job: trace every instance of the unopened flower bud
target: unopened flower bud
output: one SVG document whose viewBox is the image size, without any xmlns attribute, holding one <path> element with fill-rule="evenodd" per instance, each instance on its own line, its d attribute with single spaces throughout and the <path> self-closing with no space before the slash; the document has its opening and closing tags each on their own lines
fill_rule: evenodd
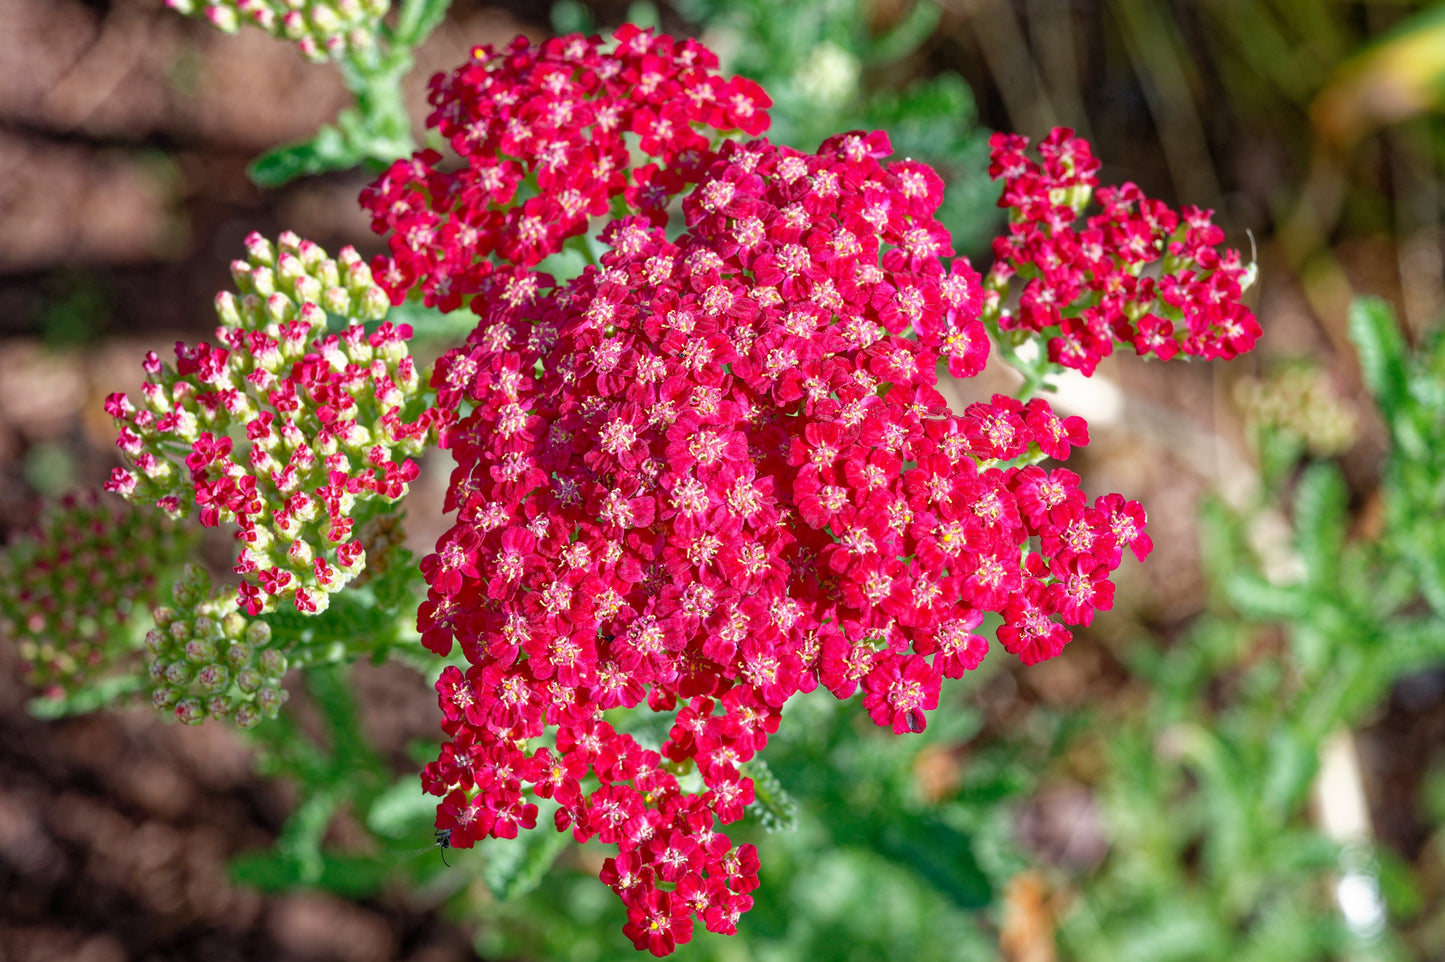
<svg viewBox="0 0 1445 962">
<path fill-rule="evenodd" d="M 265 716 L 272 718 L 276 717 L 282 704 L 287 700 L 287 694 L 284 689 L 269 684 L 263 686 L 257 691 L 255 702 Z"/>
<path fill-rule="evenodd" d="M 296 279 L 294 286 L 294 296 L 298 301 L 319 303 L 324 293 L 321 283 L 314 278 L 304 275 Z"/>
<path fill-rule="evenodd" d="M 232 292 L 224 291 L 217 294 L 215 301 L 215 309 L 218 317 L 224 325 L 236 328 L 241 328 L 245 326 L 242 319 L 240 301 Z"/>
<path fill-rule="evenodd" d="M 380 288 L 370 287 L 362 296 L 361 302 L 356 308 L 356 316 L 364 320 L 375 321 L 385 317 L 390 308 L 390 302 L 386 295 Z"/>
<path fill-rule="evenodd" d="M 272 269 L 266 266 L 257 266 L 250 269 L 247 279 L 247 283 L 237 283 L 244 293 L 253 294 L 264 302 L 279 292 L 275 275 Z"/>
<path fill-rule="evenodd" d="M 206 714 L 203 703 L 197 698 L 191 697 L 182 699 L 176 703 L 173 712 L 177 720 L 183 723 L 193 725 L 199 725 L 205 720 Z"/>
<path fill-rule="evenodd" d="M 336 286 L 325 288 L 322 298 L 322 303 L 325 309 L 330 313 L 337 316 L 346 317 L 351 314 L 351 297 L 343 288 Z"/>
<path fill-rule="evenodd" d="M 236 706 L 233 718 L 235 725 L 244 730 L 252 729 L 262 721 L 261 713 L 254 703 L 246 702 Z"/>
<path fill-rule="evenodd" d="M 258 658 L 258 667 L 262 674 L 273 679 L 279 679 L 284 675 L 287 669 L 287 660 L 284 654 L 274 649 L 268 649 L 261 652 Z"/>
<path fill-rule="evenodd" d="M 217 655 L 215 642 L 207 638 L 195 638 L 185 644 L 184 653 L 186 660 L 195 665 L 203 665 L 214 661 Z"/>
<path fill-rule="evenodd" d="M 296 305 L 282 293 L 273 293 L 265 298 L 265 310 L 267 318 L 271 321 L 280 324 L 290 321 L 296 314 Z"/>
<path fill-rule="evenodd" d="M 199 670 L 196 676 L 196 681 L 202 691 L 213 694 L 224 690 L 229 683 L 230 679 L 229 673 L 224 666 L 217 664 L 209 664 Z"/>
<path fill-rule="evenodd" d="M 219 30 L 228 34 L 235 33 L 239 28 L 239 22 L 234 9 L 227 7 L 213 7 L 209 6 L 204 9 L 204 15 L 211 24 Z"/>
</svg>

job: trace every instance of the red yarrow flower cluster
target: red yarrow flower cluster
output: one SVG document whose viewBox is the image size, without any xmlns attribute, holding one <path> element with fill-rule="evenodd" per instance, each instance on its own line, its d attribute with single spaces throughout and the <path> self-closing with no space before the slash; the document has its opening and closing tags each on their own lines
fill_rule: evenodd
<svg viewBox="0 0 1445 962">
<path fill-rule="evenodd" d="M 437 687 L 450 741 L 423 777 L 428 790 L 443 796 L 438 822 L 458 848 L 534 825 L 538 810 L 524 792 L 555 801 L 557 828 L 618 846 L 602 875 L 629 907 L 628 936 L 657 955 L 690 938 L 694 917 L 711 931 L 731 932 L 756 883 L 756 854 L 715 829 L 741 817 L 754 792 L 743 766 L 766 744 L 789 697 L 821 686 L 843 699 L 860 690 L 871 718 L 898 733 L 923 730 L 943 680 L 976 667 L 989 644 L 973 632 L 990 610 L 1004 616 L 998 639 L 1028 663 L 1057 655 L 1076 626 L 1112 604 L 1111 574 L 1125 550 L 1148 551 L 1142 508 L 1115 495 L 1089 503 L 1071 472 L 1037 465 L 1088 442 L 1084 422 L 1000 395 L 954 414 L 934 386 L 940 360 L 970 375 L 986 360 L 980 280 L 964 257 L 953 260 L 947 232 L 933 219 L 942 183 L 920 163 L 881 163 L 891 149 L 882 133 L 840 135 L 809 155 L 761 141 L 726 144 L 681 205 L 688 230 L 674 242 L 642 215 L 615 220 L 601 234 L 612 249 L 574 281 L 557 287 L 537 275 L 531 299 L 478 298 L 480 322 L 466 347 L 439 360 L 432 382 L 441 406 L 473 407 L 446 437 L 457 461 L 447 504 L 458 520 L 422 565 L 431 589 L 418 617 L 424 644 L 443 655 L 459 642 L 471 668 L 447 669 Z M 654 751 L 604 721 L 604 711 L 641 705 L 677 715 L 669 738 Z M 703 788 L 689 792 L 678 775 L 696 770 Z"/>
<path fill-rule="evenodd" d="M 694 40 L 678 41 L 627 25 L 615 33 L 610 51 L 597 39 L 575 35 L 533 44 L 522 36 L 501 52 L 487 46 L 475 48 L 472 59 L 449 75 L 438 74 L 431 82 L 429 127 L 437 129 L 465 164 L 451 171 L 437 151 L 425 151 L 396 164 L 361 196 L 376 232 L 389 235 L 390 255 L 373 264 L 376 276 L 397 303 L 418 283 L 428 304 L 452 311 L 487 284 L 497 261 L 529 268 L 559 250 L 567 239 L 587 233 L 591 217 L 609 214 L 616 201 L 665 223 L 667 201 L 700 178 L 712 159 L 715 137 L 731 130 L 754 136 L 767 127 L 770 101 L 758 85 L 744 78 L 723 79 L 716 74 L 717 56 Z M 634 168 L 634 152 L 647 162 Z"/>
<path fill-rule="evenodd" d="M 1048 359 L 1090 375 L 1115 344 L 1131 344 L 1137 353 L 1167 360 L 1179 354 L 1207 359 L 1229 359 L 1250 350 L 1262 333 L 1253 313 L 1239 302 L 1242 291 L 1253 281 L 1254 267 L 1244 265 L 1237 249 L 1219 250 L 1225 235 L 1211 220 L 1212 212 L 1189 206 L 1178 212 L 1146 196 L 1132 183 L 1096 190 L 1099 164 L 1087 143 L 1067 129 L 1056 129 L 1038 145 L 1039 161 L 1028 155 L 1029 140 L 1019 135 L 994 134 L 990 174 L 1005 185 L 999 204 L 1011 212 L 1008 234 L 994 240 L 995 263 L 987 282 L 992 293 L 1004 295 L 1015 277 L 1021 281 L 1016 310 L 1001 310 L 1003 297 L 994 299 L 992 312 L 1002 330 L 1048 334 Z M 1092 197 L 1101 204 L 1102 212 L 1076 223 Z"/>
</svg>

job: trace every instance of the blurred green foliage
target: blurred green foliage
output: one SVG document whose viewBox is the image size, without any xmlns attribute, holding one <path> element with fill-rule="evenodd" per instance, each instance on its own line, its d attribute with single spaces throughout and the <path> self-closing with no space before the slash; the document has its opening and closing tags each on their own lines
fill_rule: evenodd
<svg viewBox="0 0 1445 962">
<path fill-rule="evenodd" d="M 1140 710 L 1110 720 L 1105 744 L 1110 773 L 1098 785 L 1114 841 L 1111 857 L 1099 875 L 1081 881 L 1081 899 L 1061 932 L 1067 958 L 1124 960 L 1436 958 L 1440 947 L 1414 944 L 1402 934 L 1419 906 L 1418 885 L 1397 855 L 1355 839 L 1326 837 L 1306 805 L 1330 739 L 1360 725 L 1400 678 L 1445 662 L 1441 537 L 1445 530 L 1445 338 L 1410 353 L 1392 311 L 1382 301 L 1357 301 L 1351 316 L 1351 337 L 1391 440 L 1378 495 L 1385 508 L 1381 531 L 1351 534 L 1350 492 L 1335 462 L 1309 458 L 1300 410 L 1254 425 L 1261 452 L 1292 450 L 1304 461 L 1261 457 L 1265 470 L 1252 503 L 1232 509 L 1216 498 L 1204 507 L 1205 565 L 1213 596 L 1209 609 L 1172 647 L 1145 640 L 1131 648 L 1130 666 L 1150 693 Z M 1366 904 L 1355 903 L 1354 930 L 1335 901 L 1338 882 L 1351 875 L 1361 884 Z M 1283 509 L 1289 512 L 1285 538 L 1266 537 Z"/>
</svg>

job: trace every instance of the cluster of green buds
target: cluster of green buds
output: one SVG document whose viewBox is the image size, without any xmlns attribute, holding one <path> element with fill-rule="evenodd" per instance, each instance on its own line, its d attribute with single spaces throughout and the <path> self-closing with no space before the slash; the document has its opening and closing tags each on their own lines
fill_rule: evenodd
<svg viewBox="0 0 1445 962">
<path fill-rule="evenodd" d="M 280 682 L 287 668 L 286 655 L 272 645 L 271 629 L 265 622 L 249 619 L 234 610 L 227 589 L 213 590 L 209 574 L 198 565 L 188 565 L 173 589 L 174 607 L 157 607 L 153 613 L 155 626 L 144 638 L 150 654 L 151 699 L 156 708 L 188 724 L 198 724 L 207 718 L 228 718 L 241 728 L 251 729 L 264 718 L 274 718 L 288 696 Z"/>
<path fill-rule="evenodd" d="M 1341 396 L 1325 370 L 1311 364 L 1291 364 L 1262 379 L 1243 379 L 1236 385 L 1235 394 L 1239 406 L 1256 429 L 1287 432 L 1297 437 L 1311 456 L 1322 457 L 1337 455 L 1351 446 L 1358 436 L 1358 417 L 1351 404 Z"/>
<path fill-rule="evenodd" d="M 159 512 L 102 504 L 94 492 L 65 498 L 44 507 L 35 529 L 13 540 L 0 555 L 0 637 L 12 638 L 27 669 L 27 682 L 55 697 L 74 692 L 137 652 L 141 633 L 130 617 L 137 606 L 143 612 L 156 602 L 195 540 Z"/>
<path fill-rule="evenodd" d="M 137 406 L 124 394 L 111 394 L 105 405 L 121 432 L 116 442 L 132 466 L 116 469 L 105 487 L 138 504 L 154 504 L 175 517 L 196 513 L 203 525 L 235 524 L 242 547 L 233 570 L 244 578 L 236 600 L 250 615 L 272 610 L 280 599 L 311 615 L 326 609 L 330 596 L 365 569 L 366 552 L 356 527 L 390 511 L 418 473 L 412 459 L 434 441 L 444 415 L 431 408 L 406 343 L 412 328 L 384 321 L 369 334 L 365 322 L 383 319 L 390 304 L 360 256 L 348 246 L 334 261 L 320 247 L 287 232 L 274 244 L 254 233 L 246 241 L 248 258 L 231 264 L 238 293 L 223 292 L 217 296 L 217 345 L 176 343 L 174 366 L 149 353 L 143 365 L 147 377 Z"/>
<path fill-rule="evenodd" d="M 294 41 L 305 58 L 316 63 L 374 48 L 382 19 L 390 9 L 390 0 L 166 0 L 167 6 L 183 14 L 203 17 L 225 33 L 234 33 L 244 24 L 249 23 L 259 27 L 275 37 Z"/>
</svg>

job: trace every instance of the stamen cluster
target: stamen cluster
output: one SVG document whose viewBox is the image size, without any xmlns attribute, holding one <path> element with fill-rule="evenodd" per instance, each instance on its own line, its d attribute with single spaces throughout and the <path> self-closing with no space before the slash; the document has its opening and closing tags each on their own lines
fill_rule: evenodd
<svg viewBox="0 0 1445 962">
<path fill-rule="evenodd" d="M 167 6 L 183 14 L 203 17 L 223 32 L 234 33 L 244 24 L 256 25 L 276 38 L 292 40 L 307 60 L 321 62 L 370 49 L 375 46 L 382 19 L 389 10 L 392 0 L 164 0 Z"/>
<path fill-rule="evenodd" d="M 1225 234 L 1211 222 L 1212 212 L 1186 205 L 1180 213 L 1148 197 L 1133 183 L 1096 190 L 1099 164 L 1087 142 L 1065 129 L 1056 129 L 1038 145 L 1039 162 L 1027 155 L 1028 138 L 1011 134 L 994 134 L 990 174 L 1005 185 L 999 204 L 1010 211 L 1008 234 L 993 241 L 996 261 L 987 281 L 990 290 L 1005 295 L 1014 277 L 1021 281 L 1016 311 L 1000 310 L 1003 298 L 995 300 L 992 310 L 1002 330 L 1049 334 L 1048 359 L 1089 375 L 1116 344 L 1131 344 L 1139 356 L 1152 355 L 1165 361 L 1180 354 L 1206 359 L 1229 359 L 1250 350 L 1262 333 L 1253 313 L 1240 303 L 1241 291 L 1253 281 L 1254 267 L 1244 265 L 1237 249 L 1218 250 Z M 1075 224 L 1093 196 L 1104 207 L 1101 213 L 1087 218 L 1082 229 Z"/>
<path fill-rule="evenodd" d="M 120 427 L 119 446 L 133 468 L 116 468 L 106 488 L 138 504 L 155 504 L 174 517 L 197 514 L 203 525 L 235 524 L 242 547 L 233 570 L 244 577 L 237 601 L 252 616 L 288 600 L 302 613 L 315 614 L 365 566 L 366 553 L 354 525 L 404 495 L 418 468 L 406 455 L 419 454 L 434 436 L 437 414 L 425 408 L 423 385 L 405 345 L 411 328 L 384 321 L 370 334 L 362 322 L 382 319 L 388 310 L 386 296 L 372 281 L 368 267 L 350 247 L 333 261 L 316 245 L 285 232 L 276 246 L 255 233 L 247 239 L 248 260 L 232 262 L 232 273 L 240 296 L 225 291 L 217 296 L 217 345 L 176 343 L 174 366 L 148 353 L 139 408 L 120 392 L 107 398 L 106 408 Z M 336 319 L 341 333 L 328 333 L 328 319 Z"/>
<path fill-rule="evenodd" d="M 249 620 L 233 609 L 229 589 L 213 591 L 209 574 L 198 565 L 189 565 L 173 588 L 174 607 L 157 607 L 153 613 L 155 628 L 146 633 L 145 644 L 150 653 L 151 698 L 155 707 L 188 724 L 199 724 L 207 718 L 229 718 L 241 729 L 253 728 L 264 718 L 275 718 L 288 693 L 279 685 L 288 665 L 284 654 L 272 646 L 271 628 L 265 622 Z"/>
<path fill-rule="evenodd" d="M 27 668 L 27 682 L 54 696 L 74 692 L 132 654 L 137 648 L 139 628 L 132 635 L 128 623 L 135 607 L 149 608 L 195 541 L 154 510 L 121 510 L 100 502 L 94 492 L 65 497 L 44 507 L 35 529 L 14 539 L 0 554 L 0 634 L 13 639 Z"/>
<path fill-rule="evenodd" d="M 453 170 L 435 150 L 399 162 L 362 194 L 362 206 L 371 212 L 374 231 L 388 235 L 391 253 L 373 268 L 397 304 L 418 283 L 428 304 L 450 312 L 480 290 L 526 283 L 512 271 L 495 277 L 492 257 L 507 265 L 533 266 L 588 230 L 590 218 L 611 213 L 615 200 L 664 224 L 667 201 L 700 178 L 712 159 L 716 135 L 730 130 L 755 135 L 766 127 L 769 100 L 758 85 L 744 78 L 723 79 L 716 74 L 717 56 L 694 40 L 677 41 L 626 25 L 615 34 L 611 50 L 582 35 L 554 38 L 535 46 L 522 36 L 502 51 L 479 46 L 468 63 L 431 81 L 428 126 L 437 129 L 465 164 Z"/>
</svg>

